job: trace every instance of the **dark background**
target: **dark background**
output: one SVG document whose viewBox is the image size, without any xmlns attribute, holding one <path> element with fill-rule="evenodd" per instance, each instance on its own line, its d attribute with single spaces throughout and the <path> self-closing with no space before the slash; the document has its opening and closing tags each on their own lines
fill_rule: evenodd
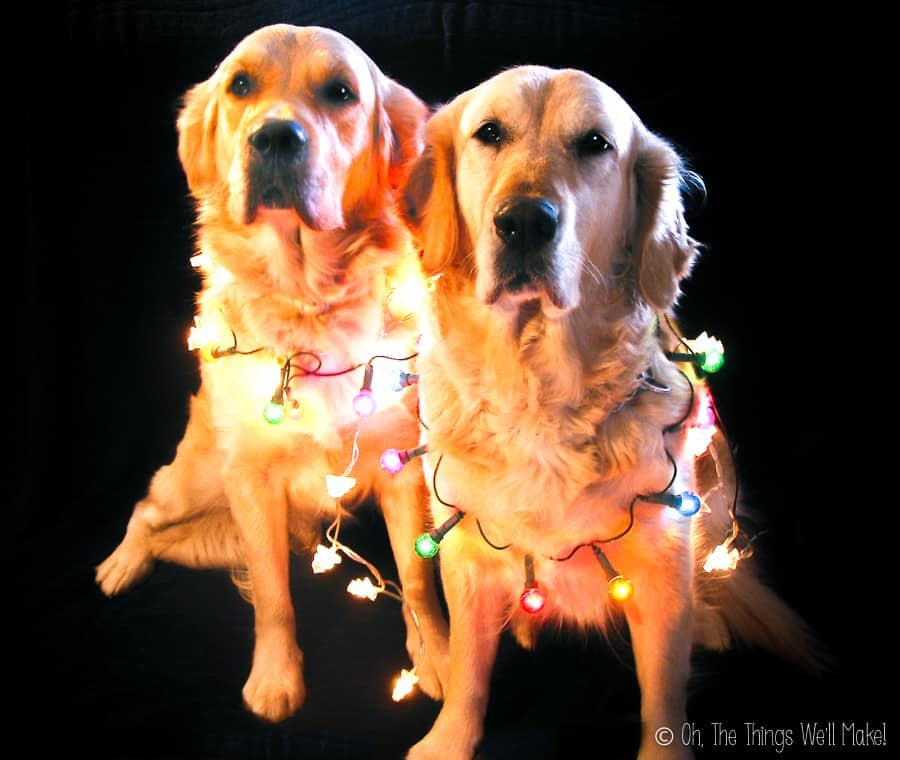
<svg viewBox="0 0 900 760">
<path fill-rule="evenodd" d="M 679 313 L 688 336 L 706 329 L 725 341 L 729 364 L 711 381 L 738 457 L 745 496 L 768 530 L 757 550 L 771 584 L 810 621 L 837 661 L 831 673 L 809 678 L 762 653 L 740 649 L 726 656 L 699 655 L 688 715 L 705 737 L 701 756 L 775 753 L 746 748 L 744 721 L 791 731 L 798 752 L 800 720 L 880 722 L 889 719 L 879 686 L 896 664 L 888 646 L 886 558 L 895 542 L 882 523 L 893 506 L 885 446 L 871 437 L 894 418 L 877 290 L 880 252 L 863 240 L 864 231 L 891 223 L 860 212 L 875 192 L 854 173 L 883 137 L 854 95 L 864 84 L 847 65 L 856 18 L 753 4 L 621 2 L 158 2 L 47 3 L 7 18 L 6 39 L 23 47 L 3 69 L 8 159 L 15 168 L 7 217 L 8 389 L 7 563 L 8 725 L 30 755 L 141 758 L 393 758 L 426 732 L 439 707 L 419 694 L 396 706 L 389 698 L 390 678 L 407 664 L 399 606 L 389 600 L 359 603 L 342 591 L 354 567 L 313 578 L 306 559 L 295 558 L 292 573 L 309 694 L 301 713 L 278 726 L 264 725 L 240 707 L 252 649 L 252 609 L 239 598 L 226 574 L 159 565 L 149 580 L 117 600 L 105 599 L 93 584 L 93 568 L 115 547 L 152 473 L 171 458 L 186 421 L 186 399 L 198 384 L 195 357 L 184 348 L 198 280 L 190 266 L 193 212 L 176 154 L 175 118 L 180 97 L 254 28 L 278 21 L 329 26 L 350 36 L 386 71 L 435 105 L 508 65 L 530 62 L 584 68 L 618 89 L 651 128 L 670 139 L 707 183 L 708 199 L 691 210 L 692 233 L 708 247 L 686 288 Z M 487 758 L 627 757 L 637 749 L 639 697 L 626 645 L 548 637 L 533 656 L 504 641 L 497 665 L 483 751 Z M 392 576 L 381 518 L 365 511 L 343 537 Z M 738 750 L 711 747 L 713 721 L 738 729 Z"/>
</svg>

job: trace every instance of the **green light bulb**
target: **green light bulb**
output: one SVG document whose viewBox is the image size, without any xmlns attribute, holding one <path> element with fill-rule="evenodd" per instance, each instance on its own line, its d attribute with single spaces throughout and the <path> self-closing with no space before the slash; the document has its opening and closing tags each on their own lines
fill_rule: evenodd
<svg viewBox="0 0 900 760">
<path fill-rule="evenodd" d="M 708 374 L 714 373 L 720 370 L 725 361 L 724 352 L 717 349 L 711 349 L 704 352 L 702 361 L 700 365 L 702 371 Z"/>
<path fill-rule="evenodd" d="M 271 400 L 263 409 L 263 414 L 264 418 L 269 424 L 276 425 L 282 423 L 285 417 L 285 410 L 284 405 Z"/>
<path fill-rule="evenodd" d="M 415 543 L 415 551 L 422 559 L 430 559 L 437 555 L 439 548 L 438 542 L 428 533 L 423 533 L 416 538 Z"/>
</svg>

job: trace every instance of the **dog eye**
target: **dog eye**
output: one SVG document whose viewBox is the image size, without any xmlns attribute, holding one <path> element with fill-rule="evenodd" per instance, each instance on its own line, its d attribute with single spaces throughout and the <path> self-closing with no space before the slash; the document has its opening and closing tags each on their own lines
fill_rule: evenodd
<svg viewBox="0 0 900 760">
<path fill-rule="evenodd" d="M 320 89 L 319 93 L 322 100 L 331 105 L 345 105 L 356 101 L 357 97 L 349 86 L 342 80 L 336 79 L 328 82 Z"/>
<path fill-rule="evenodd" d="M 500 127 L 496 122 L 488 121 L 481 126 L 474 134 L 474 138 L 486 145 L 499 145 L 503 136 Z"/>
<path fill-rule="evenodd" d="M 580 156 L 590 156 L 597 155 L 614 150 L 614 146 L 603 134 L 596 130 L 591 130 L 576 141 L 576 150 Z"/>
<path fill-rule="evenodd" d="M 254 87 L 252 78 L 247 74 L 242 72 L 235 75 L 231 80 L 228 87 L 228 91 L 237 97 L 241 98 L 245 97 L 251 93 Z"/>
</svg>

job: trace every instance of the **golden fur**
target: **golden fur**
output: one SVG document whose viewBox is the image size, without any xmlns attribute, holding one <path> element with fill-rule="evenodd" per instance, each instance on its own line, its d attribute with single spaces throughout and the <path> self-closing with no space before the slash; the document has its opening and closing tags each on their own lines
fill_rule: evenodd
<svg viewBox="0 0 900 760">
<path fill-rule="evenodd" d="M 619 572 L 633 581 L 633 597 L 621 605 L 628 623 L 642 695 L 642 757 L 688 755 L 679 742 L 663 748 L 652 740 L 659 726 L 679 727 L 686 719 L 686 689 L 692 640 L 723 649 L 734 632 L 803 660 L 804 628 L 787 607 L 750 575 L 744 563 L 727 577 L 701 578 L 702 555 L 728 535 L 731 478 L 727 447 L 717 434 L 714 454 L 698 462 L 683 450 L 685 425 L 665 431 L 688 417 L 693 397 L 687 375 L 664 355 L 676 342 L 665 321 L 697 253 L 697 243 L 687 234 L 680 191 L 684 171 L 674 149 L 646 128 L 619 94 L 584 72 L 520 66 L 506 71 L 454 99 L 429 119 L 425 151 L 413 168 L 405 193 L 406 215 L 422 247 L 426 275 L 440 275 L 432 295 L 419 358 L 421 415 L 429 448 L 425 478 L 431 484 L 433 525 L 441 524 L 459 508 L 466 515 L 440 543 L 440 569 L 450 615 L 450 662 L 442 709 L 431 731 L 408 753 L 411 760 L 471 758 L 480 740 L 492 667 L 501 630 L 508 624 L 522 644 L 531 645 L 537 628 L 551 623 L 598 631 L 617 610 L 606 594 L 607 577 L 590 548 L 596 542 Z M 711 512 L 687 519 L 670 508 L 634 498 L 663 491 L 675 493 L 689 489 L 705 495 Z M 548 594 L 545 609 L 531 616 L 520 609 L 526 555 L 533 557 L 535 579 Z M 649 373 L 670 392 L 643 391 L 640 377 Z M 528 210 L 510 229 L 508 213 L 511 208 Z M 717 476 L 727 481 L 721 490 L 710 490 Z"/>
<path fill-rule="evenodd" d="M 122 592 L 149 572 L 157 558 L 195 567 L 229 567 L 245 575 L 255 612 L 255 644 L 252 667 L 242 695 L 250 710 L 269 721 L 283 720 L 301 706 L 306 694 L 289 583 L 289 549 L 314 546 L 324 521 L 335 517 L 336 501 L 326 493 L 325 474 L 340 474 L 351 460 L 353 435 L 360 423 L 350 405 L 363 380 L 363 367 L 337 376 L 314 376 L 308 372 L 337 373 L 380 355 L 403 356 L 412 353 L 417 331 L 415 320 L 390 311 L 391 288 L 401 274 L 421 278 L 417 260 L 395 208 L 395 195 L 410 161 L 420 152 L 426 108 L 410 91 L 385 76 L 357 46 L 338 33 L 323 28 L 277 25 L 257 30 L 237 45 L 210 78 L 188 91 L 178 121 L 179 155 L 198 209 L 198 248 L 208 261 L 198 302 L 200 324 L 215 337 L 220 357 L 202 363 L 202 384 L 192 401 L 189 422 L 173 462 L 156 472 L 146 497 L 136 505 L 123 542 L 97 570 L 97 581 L 108 596 Z M 389 405 L 361 424 L 360 458 L 351 473 L 360 483 L 343 501 L 348 508 L 374 492 L 382 506 L 406 597 L 419 616 L 424 637 L 439 651 L 445 639 L 431 569 L 408 550 L 424 523 L 426 497 L 419 467 L 414 463 L 394 478 L 381 471 L 377 459 L 384 448 L 414 446 L 418 436 L 414 397 Z M 280 367 L 293 355 L 289 393 L 303 405 L 302 416 L 273 426 L 260 413 L 280 382 Z M 434 697 L 441 694 L 436 672 L 418 661 L 421 686 Z M 419 661 L 419 638 L 406 607 L 410 656 Z"/>
</svg>

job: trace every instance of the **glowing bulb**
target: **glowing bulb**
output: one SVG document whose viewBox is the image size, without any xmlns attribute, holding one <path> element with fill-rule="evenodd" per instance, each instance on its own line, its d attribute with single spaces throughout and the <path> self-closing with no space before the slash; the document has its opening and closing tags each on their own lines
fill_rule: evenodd
<svg viewBox="0 0 900 760">
<path fill-rule="evenodd" d="M 314 573 L 318 574 L 329 571 L 342 562 L 342 558 L 337 548 L 333 546 L 329 547 L 319 544 L 316 548 L 315 554 L 312 563 L 312 568 Z"/>
<path fill-rule="evenodd" d="M 543 590 L 535 585 L 524 590 L 520 596 L 520 606 L 526 613 L 533 614 L 542 610 L 546 602 L 546 596 Z"/>
<path fill-rule="evenodd" d="M 420 678 L 415 674 L 415 667 L 411 670 L 402 669 L 400 675 L 395 681 L 392 694 L 393 701 L 398 702 L 410 694 Z"/>
<path fill-rule="evenodd" d="M 674 508 L 682 515 L 688 517 L 695 515 L 700 511 L 702 504 L 698 495 L 690 491 L 686 491 L 676 496 L 676 501 Z"/>
<path fill-rule="evenodd" d="M 194 316 L 194 325 L 190 328 L 187 343 L 189 351 L 197 350 L 204 362 L 211 362 L 216 358 L 215 335 L 213 329 L 206 325 L 202 324 L 199 316 Z"/>
<path fill-rule="evenodd" d="M 286 414 L 285 408 L 283 404 L 273 399 L 273 400 L 266 404 L 263 410 L 263 417 L 269 424 L 276 425 L 280 424 L 284 421 Z"/>
<path fill-rule="evenodd" d="M 424 559 L 430 559 L 437 555 L 439 550 L 439 542 L 434 539 L 429 533 L 423 533 L 416 538 L 414 546 L 416 554 Z"/>
<path fill-rule="evenodd" d="M 691 516 L 697 513 L 701 508 L 702 504 L 700 498 L 694 493 L 690 491 L 686 491 L 679 494 L 673 494 L 666 492 L 644 495 L 639 498 L 645 501 L 661 504 L 675 509 L 681 514 L 685 516 Z"/>
<path fill-rule="evenodd" d="M 695 339 L 691 341 L 686 341 L 691 348 L 698 356 L 700 369 L 704 372 L 710 374 L 717 372 L 724 365 L 725 357 L 723 344 L 718 340 L 704 331 Z"/>
<path fill-rule="evenodd" d="M 401 450 L 390 448 L 385 450 L 380 457 L 380 466 L 387 472 L 391 474 L 397 474 L 414 458 L 424 455 L 428 450 L 426 444 L 413 449 Z"/>
<path fill-rule="evenodd" d="M 211 337 L 208 330 L 204 329 L 199 316 L 194 316 L 194 325 L 190 327 L 187 344 L 189 350 L 197 350 L 210 341 Z"/>
<path fill-rule="evenodd" d="M 705 372 L 711 374 L 719 371 L 724 364 L 725 359 L 723 351 L 712 349 L 702 353 L 704 358 L 700 365 L 701 369 Z"/>
<path fill-rule="evenodd" d="M 617 601 L 625 601 L 631 598 L 633 591 L 633 585 L 630 580 L 621 575 L 616 575 L 608 580 L 608 593 L 611 598 Z"/>
<path fill-rule="evenodd" d="M 354 488 L 357 482 L 355 478 L 347 476 L 340 476 L 328 474 L 325 477 L 327 493 L 333 498 L 338 499 L 342 497 L 353 488 Z"/>
<path fill-rule="evenodd" d="M 697 459 L 707 452 L 715 433 L 715 427 L 697 426 L 691 426 L 686 429 L 684 446 L 687 452 Z"/>
<path fill-rule="evenodd" d="M 616 601 L 625 601 L 631 598 L 633 591 L 633 586 L 631 581 L 617 571 L 598 545 L 593 545 L 592 548 L 595 556 L 607 576 L 608 581 L 607 588 L 608 593 L 611 598 Z"/>
<path fill-rule="evenodd" d="M 211 268 L 212 262 L 208 254 L 202 252 L 190 257 L 189 261 L 191 266 L 196 269 L 206 270 Z"/>
<path fill-rule="evenodd" d="M 353 408 L 357 415 L 361 417 L 370 417 L 376 410 L 376 402 L 373 393 L 370 389 L 363 389 L 353 398 Z"/>
<path fill-rule="evenodd" d="M 365 365 L 363 382 L 359 392 L 354 398 L 352 402 L 354 410 L 359 417 L 370 417 L 376 410 L 377 405 L 372 389 L 372 384 L 374 372 L 374 366 L 370 363 Z"/>
<path fill-rule="evenodd" d="M 461 511 L 455 511 L 446 521 L 436 528 L 427 533 L 420 534 L 415 541 L 414 548 L 417 554 L 424 559 L 429 559 L 434 557 L 439 552 L 439 544 L 447 533 L 457 524 L 458 524 L 466 514 Z"/>
<path fill-rule="evenodd" d="M 366 598 L 372 601 L 376 599 L 380 589 L 373 585 L 370 579 L 368 577 L 351 580 L 346 590 L 351 594 L 359 598 Z"/>
<path fill-rule="evenodd" d="M 708 555 L 703 566 L 704 572 L 725 571 L 735 569 L 740 558 L 740 553 L 736 548 L 728 549 L 730 541 L 726 541 L 715 547 Z"/>
<path fill-rule="evenodd" d="M 404 452 L 393 448 L 389 448 L 384 451 L 380 458 L 380 465 L 385 471 L 391 474 L 397 474 L 402 470 L 405 464 L 401 456 Z"/>
</svg>

